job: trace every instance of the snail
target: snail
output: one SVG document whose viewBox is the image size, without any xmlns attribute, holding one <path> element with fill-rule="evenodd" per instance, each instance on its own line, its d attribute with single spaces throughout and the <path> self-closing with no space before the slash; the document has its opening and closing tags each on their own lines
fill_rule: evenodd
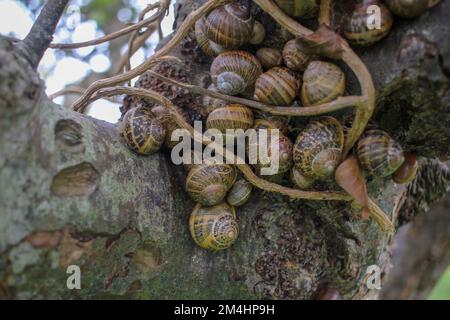
<svg viewBox="0 0 450 320">
<path fill-rule="evenodd" d="M 251 39 L 253 32 L 254 19 L 251 15 L 249 6 L 234 2 L 214 9 L 204 18 L 204 32 L 207 38 L 216 43 L 228 49 L 235 49 L 245 44 Z"/>
<path fill-rule="evenodd" d="M 300 81 L 294 73 L 287 68 L 279 67 L 273 67 L 258 77 L 255 84 L 254 99 L 266 104 L 275 105 L 288 105 L 292 103 L 299 90 L 299 83 Z"/>
<path fill-rule="evenodd" d="M 239 231 L 239 229 L 236 218 L 235 208 L 224 202 L 210 207 L 205 207 L 199 204 L 194 207 L 189 219 L 189 229 L 192 237 L 196 244 L 202 248 L 216 251 L 225 249 L 231 246 L 237 238 Z"/>
<path fill-rule="evenodd" d="M 396 15 L 405 18 L 414 18 L 419 16 L 423 13 L 428 9 L 429 0 L 386 0 L 385 2 L 390 10 Z"/>
<path fill-rule="evenodd" d="M 309 64 L 303 75 L 303 84 L 301 90 L 301 98 L 304 106 L 310 106 L 330 102 L 343 95 L 345 90 L 345 74 L 338 66 L 330 62 L 318 61 L 317 60 L 309 63 Z"/>
<path fill-rule="evenodd" d="M 251 109 L 242 105 L 232 104 L 227 106 L 218 108 L 213 110 L 208 116 L 206 123 L 207 128 L 210 129 L 212 128 L 217 129 L 225 134 L 227 129 L 241 129 L 245 131 L 253 125 L 254 118 Z"/>
<path fill-rule="evenodd" d="M 206 95 L 203 98 L 202 103 L 203 105 L 206 109 L 208 114 L 212 112 L 215 109 L 219 108 L 224 107 L 229 104 L 228 102 L 223 100 Z M 218 91 L 214 84 L 211 84 L 208 88 L 208 90 L 216 92 L 218 92 Z"/>
<path fill-rule="evenodd" d="M 393 19 L 391 14 L 384 4 L 377 0 L 364 0 L 363 2 L 356 5 L 354 10 L 344 25 L 344 35 L 351 44 L 362 46 L 370 46 L 384 38 L 389 32 L 393 23 Z M 376 19 L 368 8 L 373 5 L 376 5 L 380 10 L 380 27 L 375 25 Z"/>
<path fill-rule="evenodd" d="M 384 177 L 392 175 L 403 163 L 405 159 L 401 146 L 384 131 L 376 129 L 371 129 L 364 133 L 357 143 L 356 149 L 358 158 L 363 168 L 370 174 L 374 176 Z"/>
<path fill-rule="evenodd" d="M 211 65 L 210 71 L 212 80 L 219 92 L 229 95 L 235 95 L 244 93 L 252 89 L 258 76 L 262 73 L 262 68 L 260 63 L 255 56 L 245 51 L 229 51 L 221 54 L 215 58 Z"/>
<path fill-rule="evenodd" d="M 281 52 L 277 49 L 273 48 L 266 48 L 264 47 L 257 50 L 256 55 L 261 64 L 264 69 L 268 69 L 281 65 L 282 61 L 282 56 Z"/>
<path fill-rule="evenodd" d="M 221 53 L 225 51 L 226 51 L 226 49 L 220 45 L 212 41 L 207 38 L 204 32 L 204 19 L 198 19 L 195 25 L 195 34 L 197 43 L 201 50 L 206 54 L 210 56 L 216 56 Z"/>
<path fill-rule="evenodd" d="M 180 128 L 176 123 L 174 119 L 170 115 L 170 111 L 166 107 L 159 105 L 155 105 L 151 110 L 153 114 L 162 119 L 165 119 L 164 126 L 166 131 L 165 140 L 165 144 L 168 148 L 172 148 L 180 142 L 171 140 L 172 134 L 175 130 Z M 175 108 L 180 115 L 188 122 L 188 116 L 186 112 L 182 108 L 175 106 Z"/>
<path fill-rule="evenodd" d="M 418 164 L 417 157 L 414 155 L 410 153 L 405 153 L 404 155 L 405 159 L 404 163 L 396 170 L 392 177 L 395 183 L 400 184 L 405 184 L 410 182 L 414 180 L 417 174 L 418 168 Z"/>
<path fill-rule="evenodd" d="M 283 135 L 288 135 L 290 129 L 289 122 L 289 117 L 274 115 L 265 112 L 254 110 L 255 118 L 254 124 L 253 128 L 257 130 L 257 129 L 261 128 L 270 129 L 278 129 Z"/>
<path fill-rule="evenodd" d="M 226 199 L 229 204 L 235 207 L 241 206 L 243 205 L 249 200 L 253 187 L 247 180 L 243 179 L 238 179 L 233 185 L 228 194 Z"/>
<path fill-rule="evenodd" d="M 290 175 L 291 182 L 293 183 L 295 187 L 301 190 L 305 190 L 310 188 L 313 184 L 314 183 L 314 179 L 313 178 L 309 178 L 303 175 L 297 168 L 293 167 L 291 170 Z"/>
<path fill-rule="evenodd" d="M 284 63 L 288 68 L 294 71 L 301 72 L 305 71 L 306 68 L 311 59 L 310 55 L 305 54 L 302 50 L 300 43 L 297 39 L 293 39 L 285 43 L 282 54 Z"/>
<path fill-rule="evenodd" d="M 151 154 L 159 150 L 166 136 L 166 130 L 163 122 L 148 109 L 142 106 L 141 107 L 131 108 L 125 115 L 122 124 L 122 135 L 129 148 L 138 154 L 147 155 Z"/>
<path fill-rule="evenodd" d="M 275 0 L 275 3 L 287 14 L 292 17 L 298 17 L 309 18 L 314 17 L 317 15 L 319 7 L 319 0 Z"/>
<path fill-rule="evenodd" d="M 236 178 L 236 172 L 233 166 L 226 164 L 212 164 L 201 164 L 193 166 L 186 179 L 186 190 L 193 200 L 205 206 L 212 206 L 221 202 L 225 197 L 228 191 L 232 186 Z"/>
<path fill-rule="evenodd" d="M 332 117 L 326 116 L 310 122 L 302 132 L 297 136 L 293 150 L 294 166 L 301 174 L 307 178 L 315 180 L 324 180 L 332 176 L 341 160 L 344 142 L 344 133 L 343 128 L 339 121 Z"/>
<path fill-rule="evenodd" d="M 250 44 L 254 45 L 258 45 L 260 44 L 264 41 L 266 34 L 265 28 L 261 22 L 257 21 L 255 21 L 254 24 L 251 38 L 249 41 Z"/>
</svg>

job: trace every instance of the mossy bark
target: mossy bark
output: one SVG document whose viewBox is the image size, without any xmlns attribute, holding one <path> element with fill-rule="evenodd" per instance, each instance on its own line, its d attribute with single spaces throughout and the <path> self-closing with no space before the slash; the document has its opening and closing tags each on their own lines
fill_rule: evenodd
<svg viewBox="0 0 450 320">
<path fill-rule="evenodd" d="M 78 114 L 54 104 L 44 95 L 42 82 L 9 41 L 0 38 L 0 109 L 2 114 L 0 127 L 0 298 L 131 298 L 135 299 L 196 298 L 281 298 L 304 299 L 321 297 L 321 293 L 333 287 L 345 299 L 375 298 L 379 290 L 371 290 L 366 286 L 368 266 L 377 265 L 387 274 L 390 263 L 390 252 L 393 236 L 382 232 L 374 221 L 361 221 L 356 219 L 349 204 L 336 202 L 291 201 L 285 197 L 255 191 L 249 203 L 237 210 L 241 233 L 235 245 L 226 251 L 214 253 L 197 248 L 188 234 L 187 219 L 194 204 L 183 190 L 185 175 L 184 170 L 171 164 L 169 152 L 165 151 L 146 157 L 135 155 L 126 148 L 115 125 Z M 402 142 L 406 149 L 425 157 L 446 156 L 450 149 L 449 108 L 450 29 L 446 21 L 450 3 L 446 1 L 415 21 L 399 23 L 388 38 L 370 50 L 362 50 L 360 54 L 373 74 L 380 97 L 375 121 Z M 369 182 L 369 193 L 396 222 L 399 212 L 398 199 L 405 195 L 405 187 L 395 185 L 389 180 L 376 179 Z M 175 49 L 175 54 L 190 61 L 188 68 L 198 85 L 205 81 L 208 60 L 198 63 L 192 60 L 189 46 Z M 74 264 L 81 267 L 81 290 L 68 290 L 66 268 Z M 177 21 L 181 21 L 196 3 L 188 0 L 177 3 Z M 349 91 L 357 89 L 351 79 Z"/>
</svg>

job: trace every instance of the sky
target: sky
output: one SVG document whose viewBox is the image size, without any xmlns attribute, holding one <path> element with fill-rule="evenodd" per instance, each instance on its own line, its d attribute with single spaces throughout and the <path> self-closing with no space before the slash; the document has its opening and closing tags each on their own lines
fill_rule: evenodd
<svg viewBox="0 0 450 320">
<path fill-rule="evenodd" d="M 51 94 L 60 90 L 69 85 L 76 84 L 91 72 L 106 72 L 110 66 L 110 62 L 107 56 L 102 53 L 95 54 L 86 61 L 73 57 L 63 57 L 58 59 L 54 49 L 48 49 L 40 63 L 38 71 L 46 84 L 46 93 Z M 33 15 L 30 10 L 39 5 L 39 1 L 30 1 L 30 9 L 17 0 L 0 0 L 0 34 L 13 36 L 23 40 L 33 24 Z M 93 39 L 104 35 L 97 27 L 96 21 L 92 20 L 80 22 L 79 5 L 90 0 L 71 0 L 66 10 L 67 24 L 74 27 L 74 31 L 69 33 L 68 29 L 62 28 L 54 35 L 54 42 L 79 42 Z M 98 100 L 91 105 L 89 115 L 115 124 L 120 116 L 119 105 L 105 100 Z M 164 18 L 161 25 L 164 36 L 171 34 L 174 16 L 173 7 L 171 5 L 169 15 Z M 132 67 L 140 64 L 151 54 L 153 50 L 146 50 L 140 49 L 131 59 Z M 131 14 L 130 10 L 122 9 L 117 14 L 118 19 L 126 24 L 130 22 Z M 130 2 L 139 12 L 148 4 L 157 0 L 131 0 Z M 88 47 L 76 49 L 77 56 L 82 58 L 91 54 L 95 47 Z M 159 39 L 156 32 L 148 41 L 154 47 Z M 53 101 L 62 104 L 64 97 L 58 97 Z M 121 49 L 125 51 L 126 47 Z"/>
</svg>

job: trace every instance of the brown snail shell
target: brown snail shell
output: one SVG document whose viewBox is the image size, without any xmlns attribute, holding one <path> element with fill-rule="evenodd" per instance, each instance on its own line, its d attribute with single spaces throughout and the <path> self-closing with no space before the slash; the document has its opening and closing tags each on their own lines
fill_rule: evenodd
<svg viewBox="0 0 450 320">
<path fill-rule="evenodd" d="M 405 153 L 404 155 L 405 159 L 404 163 L 396 170 L 392 177 L 395 183 L 400 184 L 405 184 L 410 182 L 414 180 L 417 174 L 419 164 L 415 155 L 410 153 Z"/>
<path fill-rule="evenodd" d="M 268 69 L 281 65 L 282 61 L 282 56 L 281 52 L 277 49 L 273 48 L 266 48 L 264 47 L 257 50 L 256 55 L 261 64 L 264 69 Z"/>
<path fill-rule="evenodd" d="M 204 32 L 204 20 L 203 18 L 198 20 L 197 21 L 195 25 L 195 30 L 196 40 L 198 45 L 204 53 L 208 55 L 208 56 L 212 56 L 214 57 L 221 53 L 226 51 L 226 49 L 220 45 L 212 41 L 207 38 Z"/>
<path fill-rule="evenodd" d="M 288 15 L 292 17 L 298 17 L 309 18 L 314 17 L 317 15 L 319 8 L 319 0 L 275 0 L 275 3 Z"/>
<path fill-rule="evenodd" d="M 298 93 L 299 89 L 299 80 L 293 72 L 286 68 L 280 67 L 273 67 L 257 78 L 255 85 L 255 89 L 254 96 L 255 100 L 259 101 L 266 104 L 275 105 L 290 105 L 293 101 Z"/>
<path fill-rule="evenodd" d="M 190 215 L 189 222 L 189 229 L 192 237 L 196 244 L 202 248 L 214 251 L 222 250 L 228 248 L 234 243 L 238 236 L 239 230 L 234 207 L 224 202 L 208 208 L 197 204 Z"/>
<path fill-rule="evenodd" d="M 165 146 L 171 149 L 172 148 L 180 142 L 178 141 L 172 141 L 171 137 L 173 132 L 177 129 L 180 129 L 179 125 L 176 124 L 175 120 L 171 117 L 170 112 L 168 108 L 160 105 L 155 105 L 151 110 L 156 116 L 164 120 L 164 126 L 166 130 L 165 140 L 164 142 Z M 183 118 L 187 121 L 189 121 L 189 118 L 186 112 L 181 108 L 176 106 L 174 107 Z"/>
<path fill-rule="evenodd" d="M 419 16 L 423 13 L 428 9 L 429 0 L 386 0 L 385 2 L 390 10 L 396 15 L 405 18 L 414 18 Z"/>
<path fill-rule="evenodd" d="M 203 105 L 206 109 L 208 114 L 215 110 L 215 109 L 227 106 L 229 104 L 227 101 L 205 95 L 203 98 L 202 103 Z M 219 92 L 213 83 L 208 88 L 208 90 L 216 92 Z"/>
<path fill-rule="evenodd" d="M 164 141 L 166 134 L 166 130 L 162 121 L 146 107 L 140 106 L 142 107 L 131 108 L 125 115 L 122 124 L 122 136 L 130 149 L 139 154 L 148 155 L 158 151 Z"/>
<path fill-rule="evenodd" d="M 303 52 L 300 43 L 298 39 L 292 39 L 285 44 L 282 54 L 284 63 L 288 68 L 294 71 L 301 72 L 305 71 L 312 57 Z"/>
<path fill-rule="evenodd" d="M 311 121 L 301 133 L 297 137 L 293 150 L 294 164 L 295 168 L 299 170 L 301 174 L 308 178 L 316 180 L 323 180 L 333 176 L 335 170 L 341 161 L 344 142 L 344 133 L 342 125 L 334 117 L 322 117 L 317 120 Z"/>
<path fill-rule="evenodd" d="M 384 177 L 392 175 L 403 163 L 405 159 L 401 146 L 384 131 L 376 129 L 371 129 L 364 133 L 357 143 L 357 154 L 359 161 L 364 169 L 370 174 L 375 176 Z"/>
<path fill-rule="evenodd" d="M 260 63 L 255 56 L 245 51 L 229 51 L 221 54 L 215 58 L 211 65 L 210 71 L 212 80 L 219 92 L 229 95 L 238 95 L 252 89 L 258 76 L 262 73 L 262 68 Z"/>
<path fill-rule="evenodd" d="M 314 179 L 310 178 L 307 177 L 302 174 L 301 171 L 294 167 L 291 170 L 290 174 L 290 178 L 295 187 L 301 190 L 305 190 L 311 188 L 314 183 Z"/>
<path fill-rule="evenodd" d="M 209 114 L 206 121 L 206 125 L 208 129 L 217 129 L 225 134 L 227 129 L 239 129 L 246 130 L 252 127 L 254 119 L 251 109 L 242 105 L 232 104 L 227 106 L 215 109 Z"/>
<path fill-rule="evenodd" d="M 238 3 L 231 3 L 214 9 L 204 18 L 204 32 L 207 38 L 216 43 L 228 49 L 235 49 L 247 43 L 252 38 L 253 30 L 254 20 L 250 13 L 249 7 Z"/>
<path fill-rule="evenodd" d="M 234 183 L 236 178 L 236 172 L 233 166 L 226 164 L 201 164 L 193 166 L 188 175 L 186 181 L 186 190 L 193 200 L 205 206 L 212 206 L 221 202 L 225 197 L 228 191 Z"/>
<path fill-rule="evenodd" d="M 271 113 L 261 112 L 263 111 L 254 110 L 254 114 L 256 119 L 254 122 L 253 128 L 257 130 L 257 129 L 261 128 L 268 129 L 278 129 L 283 135 L 288 135 L 290 127 L 289 124 L 289 117 L 274 115 L 269 114 Z"/>
<path fill-rule="evenodd" d="M 227 196 L 227 202 L 231 205 L 235 207 L 241 206 L 245 204 L 249 199 L 253 188 L 252 184 L 245 179 L 238 179 L 234 184 L 230 190 Z"/>
<path fill-rule="evenodd" d="M 310 106 L 330 102 L 343 95 L 345 90 L 345 74 L 338 66 L 330 62 L 318 61 L 317 60 L 309 63 L 309 64 L 303 75 L 303 83 L 301 91 L 301 98 L 304 106 Z"/>
<path fill-rule="evenodd" d="M 356 5 L 354 10 L 344 25 L 344 35 L 350 44 L 362 46 L 370 46 L 384 38 L 389 32 L 393 23 L 393 19 L 391 14 L 384 4 L 377 0 L 366 0 L 361 3 Z M 380 8 L 381 26 L 380 28 L 375 28 L 371 30 L 368 27 L 368 20 L 370 16 L 367 12 L 367 8 L 371 5 L 376 5 Z"/>
<path fill-rule="evenodd" d="M 266 34 L 265 28 L 261 22 L 257 21 L 255 21 L 254 24 L 251 38 L 249 41 L 250 44 L 254 45 L 258 45 L 262 43 L 264 41 Z"/>
</svg>

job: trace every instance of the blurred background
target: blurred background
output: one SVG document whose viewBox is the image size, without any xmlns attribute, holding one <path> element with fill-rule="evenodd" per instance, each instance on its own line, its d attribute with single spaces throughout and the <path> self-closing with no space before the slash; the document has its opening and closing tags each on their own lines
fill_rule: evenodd
<svg viewBox="0 0 450 320">
<path fill-rule="evenodd" d="M 113 41 L 94 46 L 71 50 L 60 50 L 48 49 L 39 67 L 38 71 L 45 82 L 47 94 L 53 94 L 68 86 L 88 87 L 93 81 L 116 74 L 120 69 L 121 60 L 126 52 L 129 34 Z M 153 0 L 72 0 L 59 24 L 53 42 L 62 43 L 80 42 L 94 39 L 118 30 L 138 20 L 139 14 L 148 5 L 157 1 Z M 22 39 L 26 36 L 43 5 L 44 0 L 0 0 L 0 34 L 7 36 Z M 120 116 L 120 98 L 117 104 L 107 100 L 99 100 L 91 104 L 88 115 L 114 124 Z M 159 34 L 157 30 L 147 38 L 144 46 L 133 55 L 131 61 L 131 66 L 137 66 L 153 53 L 159 40 Z M 429 297 L 431 299 L 450 299 L 450 267 L 443 275 Z M 174 20 L 174 8 L 172 3 L 168 14 L 161 23 L 162 37 L 171 34 Z M 69 107 L 78 95 L 68 95 L 55 98 L 55 103 Z M 151 15 L 154 11 L 150 11 L 147 16 Z"/>
</svg>

